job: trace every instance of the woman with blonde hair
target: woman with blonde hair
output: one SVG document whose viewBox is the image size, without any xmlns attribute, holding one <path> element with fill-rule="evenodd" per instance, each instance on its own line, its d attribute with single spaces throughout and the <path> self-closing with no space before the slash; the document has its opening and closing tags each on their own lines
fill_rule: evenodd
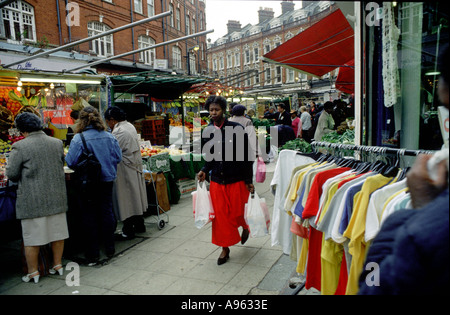
<svg viewBox="0 0 450 315">
<path fill-rule="evenodd" d="M 122 159 L 122 152 L 116 139 L 112 134 L 106 131 L 106 126 L 98 111 L 93 107 L 86 107 L 81 110 L 75 130 L 76 133 L 66 156 L 67 165 L 71 168 L 75 168 L 81 155 L 85 150 L 84 141 L 89 151 L 93 153 L 101 164 L 101 174 L 98 183 L 84 190 L 80 190 L 79 204 L 84 228 L 86 259 L 90 265 L 96 264 L 100 258 L 99 240 L 102 238 L 104 242 L 106 256 L 110 258 L 115 254 L 114 234 L 116 227 L 116 220 L 113 211 L 112 198 L 114 181 L 117 175 L 117 166 Z"/>
</svg>

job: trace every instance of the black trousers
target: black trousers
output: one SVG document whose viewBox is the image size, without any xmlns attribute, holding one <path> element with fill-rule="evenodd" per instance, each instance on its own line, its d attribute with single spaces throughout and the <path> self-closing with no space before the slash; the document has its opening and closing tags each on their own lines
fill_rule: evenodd
<svg viewBox="0 0 450 315">
<path fill-rule="evenodd" d="M 112 198 L 113 188 L 113 182 L 100 182 L 80 193 L 80 209 L 82 214 L 83 238 L 86 259 L 90 261 L 98 260 L 100 256 L 100 244 L 102 240 L 107 255 L 113 255 L 115 250 L 114 234 L 117 224 L 115 216 L 113 212 Z"/>
<path fill-rule="evenodd" d="M 124 234 L 130 237 L 134 237 L 136 232 L 137 233 L 142 233 L 146 231 L 146 228 L 144 224 L 144 217 L 141 215 L 137 215 L 128 218 L 123 221 L 123 226 L 122 230 L 123 234 Z"/>
</svg>

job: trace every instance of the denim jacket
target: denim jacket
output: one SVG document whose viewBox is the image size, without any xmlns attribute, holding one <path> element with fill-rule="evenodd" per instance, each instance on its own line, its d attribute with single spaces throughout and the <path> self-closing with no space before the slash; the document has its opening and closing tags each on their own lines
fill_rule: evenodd
<svg viewBox="0 0 450 315">
<path fill-rule="evenodd" d="M 255 157 L 251 156 L 251 150 L 249 150 L 249 144 L 248 137 L 243 126 L 237 123 L 226 120 L 221 128 L 215 127 L 213 123 L 207 126 L 203 132 L 202 142 L 203 151 L 206 162 L 202 170 L 208 175 L 211 171 L 211 181 L 224 185 L 243 181 L 247 184 L 251 184 L 253 179 L 253 164 Z M 235 132 L 231 132 L 233 129 Z"/>
<path fill-rule="evenodd" d="M 115 180 L 117 173 L 117 165 L 122 159 L 122 152 L 116 139 L 113 135 L 105 131 L 99 131 L 88 126 L 83 133 L 88 148 L 98 159 L 102 166 L 102 181 L 107 182 L 111 182 Z M 71 168 L 76 165 L 81 154 L 84 148 L 80 134 L 76 134 L 72 140 L 67 154 L 65 159 L 69 168 Z"/>
</svg>

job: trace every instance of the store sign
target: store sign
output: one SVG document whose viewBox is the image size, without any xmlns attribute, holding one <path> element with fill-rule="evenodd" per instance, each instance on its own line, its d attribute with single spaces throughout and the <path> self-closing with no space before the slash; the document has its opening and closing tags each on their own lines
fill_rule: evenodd
<svg viewBox="0 0 450 315">
<path fill-rule="evenodd" d="M 60 58 L 37 58 L 32 60 L 25 62 L 19 64 L 14 67 L 14 70 L 23 70 L 46 71 L 55 71 L 59 72 L 63 69 L 68 69 L 74 67 L 85 65 L 88 63 L 86 62 L 82 62 L 69 59 L 63 60 Z M 1 56 L 1 64 L 8 64 L 13 63 L 25 58 L 27 56 L 14 54 L 15 55 L 5 55 L 7 54 Z"/>
<path fill-rule="evenodd" d="M 157 70 L 167 70 L 168 68 L 168 60 L 166 59 L 155 59 L 154 64 L 154 69 Z"/>
<path fill-rule="evenodd" d="M 73 121 L 71 117 L 70 118 L 71 109 L 64 106 L 58 106 L 56 110 L 44 110 L 44 118 L 49 118 L 52 123 L 58 125 L 72 125 Z"/>
</svg>

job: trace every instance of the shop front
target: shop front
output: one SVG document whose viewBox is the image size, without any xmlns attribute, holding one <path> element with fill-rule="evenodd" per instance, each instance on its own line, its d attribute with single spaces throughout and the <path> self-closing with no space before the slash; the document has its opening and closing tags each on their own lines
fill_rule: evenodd
<svg viewBox="0 0 450 315">
<path fill-rule="evenodd" d="M 430 2 L 360 2 L 362 19 L 361 38 L 362 63 L 361 68 L 362 83 L 361 94 L 362 124 L 361 144 L 399 148 L 431 150 L 438 150 L 442 147 L 443 141 L 441 126 L 445 118 L 438 113 L 440 105 L 437 93 L 438 78 L 437 65 L 439 55 L 449 43 L 448 28 L 448 16 L 443 3 L 438 1 Z"/>
</svg>

